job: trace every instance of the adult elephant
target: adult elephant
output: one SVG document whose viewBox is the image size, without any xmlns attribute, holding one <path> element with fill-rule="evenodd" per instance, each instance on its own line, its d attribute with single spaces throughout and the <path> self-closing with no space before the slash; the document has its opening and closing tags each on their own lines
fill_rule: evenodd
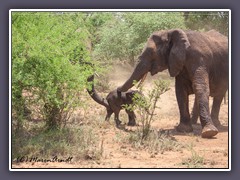
<svg viewBox="0 0 240 180">
<path fill-rule="evenodd" d="M 139 60 L 132 74 L 122 86 L 117 88 L 119 92 L 125 92 L 133 86 L 133 81 L 140 81 L 149 72 L 153 75 L 166 69 L 168 69 L 171 77 L 175 77 L 175 88 L 176 96 L 180 113 L 180 122 L 176 129 L 180 132 L 192 132 L 193 130 L 191 123 L 189 111 L 189 95 L 194 93 L 199 111 L 200 119 L 202 127 L 202 138 L 210 138 L 214 136 L 219 132 L 213 122 L 218 125 L 219 121 L 218 117 L 219 115 L 220 105 L 228 87 L 228 38 L 214 30 L 208 32 L 186 31 L 179 29 L 174 29 L 155 32 L 149 38 L 139 58 Z M 209 109 L 209 96 L 214 97 L 211 115 Z"/>
</svg>

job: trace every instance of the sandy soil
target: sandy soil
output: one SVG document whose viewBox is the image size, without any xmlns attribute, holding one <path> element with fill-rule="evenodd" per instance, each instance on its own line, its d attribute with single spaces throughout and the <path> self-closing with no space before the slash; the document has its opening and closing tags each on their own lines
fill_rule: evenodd
<svg viewBox="0 0 240 180">
<path fill-rule="evenodd" d="M 187 164 L 182 161 L 193 158 L 193 152 L 204 159 L 204 162 L 202 163 L 200 168 L 228 168 L 229 164 L 229 153 L 228 145 L 229 141 L 228 132 L 228 104 L 221 104 L 220 119 L 222 125 L 219 129 L 217 136 L 211 139 L 205 139 L 201 138 L 201 127 L 199 123 L 193 126 L 194 128 L 194 132 L 188 134 L 176 132 L 175 127 L 179 122 L 179 115 L 174 86 L 174 81 L 172 78 L 171 89 L 162 95 L 158 103 L 159 108 L 156 112 L 156 119 L 153 124 L 154 128 L 163 130 L 168 132 L 176 141 L 185 145 L 180 151 L 165 151 L 162 153 L 150 153 L 146 150 L 133 148 L 130 144 L 125 144 L 116 140 L 119 135 L 126 135 L 130 132 L 115 128 L 113 123 L 105 129 L 101 135 L 103 140 L 102 145 L 104 148 L 102 158 L 99 160 L 83 160 L 73 161 L 69 163 L 23 163 L 13 164 L 13 168 L 188 168 Z M 123 65 L 117 68 L 113 69 L 114 74 L 110 76 L 111 87 L 116 87 L 122 84 L 129 76 L 132 69 L 130 66 Z M 148 76 L 144 84 L 145 89 L 151 89 L 153 80 L 160 77 L 163 78 L 170 79 L 167 71 L 159 74 L 153 77 Z M 104 107 L 97 104 L 94 104 L 98 112 L 105 114 Z M 190 96 L 190 108 L 193 103 L 193 96 Z M 135 127 L 126 127 L 130 130 L 134 130 Z M 212 99 L 210 99 L 210 104 L 212 103 Z M 124 114 L 123 110 L 120 114 Z"/>
</svg>

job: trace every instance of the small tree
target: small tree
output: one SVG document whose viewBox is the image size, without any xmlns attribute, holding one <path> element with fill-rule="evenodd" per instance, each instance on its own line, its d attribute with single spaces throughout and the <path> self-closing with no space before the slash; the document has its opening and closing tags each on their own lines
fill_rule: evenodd
<svg viewBox="0 0 240 180">
<path fill-rule="evenodd" d="M 124 109 L 125 108 L 129 110 L 137 110 L 140 116 L 140 121 L 142 125 L 141 128 L 141 136 L 142 140 L 146 139 L 151 129 L 151 125 L 154 120 L 154 113 L 157 107 L 157 102 L 160 98 L 160 95 L 166 92 L 169 88 L 170 82 L 165 80 L 157 80 L 155 81 L 154 82 L 154 87 L 149 91 L 147 96 L 143 96 L 140 94 L 136 93 L 133 98 L 133 104 L 128 105 L 124 105 Z M 143 92 L 143 88 L 141 86 L 140 88 L 140 92 Z"/>
</svg>

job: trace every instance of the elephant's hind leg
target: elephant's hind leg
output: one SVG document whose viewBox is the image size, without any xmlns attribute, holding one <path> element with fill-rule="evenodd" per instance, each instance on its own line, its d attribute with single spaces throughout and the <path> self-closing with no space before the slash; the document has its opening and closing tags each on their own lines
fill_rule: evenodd
<svg viewBox="0 0 240 180">
<path fill-rule="evenodd" d="M 199 116 L 199 110 L 198 103 L 196 97 L 195 98 L 193 108 L 191 114 L 191 120 L 192 124 L 196 124 Z"/>
<path fill-rule="evenodd" d="M 213 122 L 215 126 L 220 126 L 221 124 L 219 120 L 219 114 L 221 103 L 224 97 L 224 95 L 216 97 L 213 98 L 213 103 L 211 113 L 211 117 Z"/>
<path fill-rule="evenodd" d="M 105 121 L 109 121 L 110 118 L 113 113 L 114 112 L 110 109 L 107 109 L 107 114 L 105 118 Z"/>
</svg>

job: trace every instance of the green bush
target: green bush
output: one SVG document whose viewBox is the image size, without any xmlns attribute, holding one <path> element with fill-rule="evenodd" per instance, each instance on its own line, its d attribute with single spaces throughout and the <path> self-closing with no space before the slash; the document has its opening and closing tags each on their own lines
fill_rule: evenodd
<svg viewBox="0 0 240 180">
<path fill-rule="evenodd" d="M 137 55 L 139 55 L 144 46 L 146 42 L 148 37 L 155 31 L 168 29 L 175 28 L 185 28 L 185 24 L 183 16 L 181 12 L 116 12 L 114 15 L 115 19 L 106 22 L 104 26 L 100 29 L 99 33 L 100 41 L 96 46 L 94 52 L 96 57 L 104 59 L 113 59 L 126 60 L 133 64 Z"/>
<path fill-rule="evenodd" d="M 93 72 L 90 62 L 90 53 L 87 46 L 89 40 L 88 38 L 89 34 L 84 24 L 82 13 L 37 12 L 12 12 L 12 109 L 13 125 L 17 125 L 15 129 L 21 129 L 22 123 L 25 117 L 24 111 L 29 110 L 32 112 L 37 111 L 46 121 L 47 128 L 60 128 L 69 117 L 70 113 L 75 107 L 81 103 L 79 93 L 86 87 L 86 78 Z"/>
</svg>

